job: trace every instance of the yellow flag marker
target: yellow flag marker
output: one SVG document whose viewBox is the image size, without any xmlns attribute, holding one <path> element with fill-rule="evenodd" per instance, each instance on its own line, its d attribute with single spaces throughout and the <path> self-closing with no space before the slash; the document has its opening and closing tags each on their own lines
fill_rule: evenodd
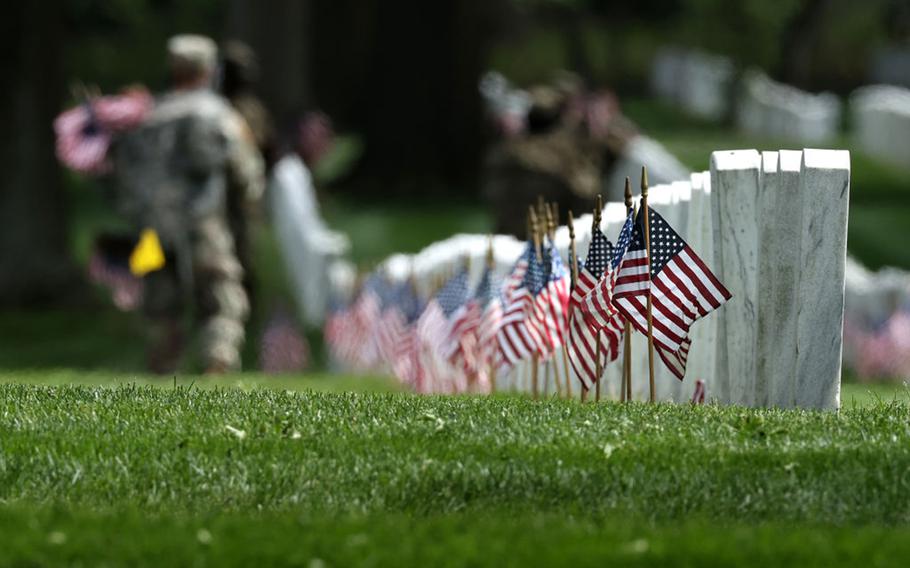
<svg viewBox="0 0 910 568">
<path fill-rule="evenodd" d="M 130 272 L 137 277 L 141 277 L 151 272 L 159 270 L 165 266 L 165 257 L 157 233 L 152 229 L 144 229 L 136 246 L 132 252 L 129 259 Z"/>
</svg>

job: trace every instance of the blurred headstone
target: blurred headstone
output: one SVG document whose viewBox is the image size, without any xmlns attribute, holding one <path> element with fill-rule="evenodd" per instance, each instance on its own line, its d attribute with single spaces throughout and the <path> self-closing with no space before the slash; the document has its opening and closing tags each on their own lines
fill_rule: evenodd
<svg viewBox="0 0 910 568">
<path fill-rule="evenodd" d="M 748 133 L 768 138 L 793 140 L 803 143 L 817 143 L 833 138 L 839 131 L 841 116 L 841 104 L 839 99 L 831 93 L 812 94 L 784 84 L 774 81 L 758 70 L 749 70 L 742 79 L 737 107 L 737 123 L 740 129 Z"/>
<path fill-rule="evenodd" d="M 849 97 L 853 128 L 853 138 L 862 150 L 870 155 L 896 165 L 910 168 L 910 96 L 910 89 L 884 85 L 874 85 L 858 89 Z"/>
</svg>

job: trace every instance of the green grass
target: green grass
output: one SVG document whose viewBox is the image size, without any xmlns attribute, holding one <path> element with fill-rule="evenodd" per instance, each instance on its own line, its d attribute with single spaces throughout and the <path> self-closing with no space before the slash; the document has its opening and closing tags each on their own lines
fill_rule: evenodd
<svg viewBox="0 0 910 568">
<path fill-rule="evenodd" d="M 144 374 L 142 318 L 94 306 L 60 311 L 6 312 L 0 320 L 0 566 L 91 565 L 304 565 L 654 565 L 903 565 L 910 550 L 910 391 L 904 385 L 843 385 L 841 413 L 609 403 L 597 405 L 555 400 L 537 402 L 521 397 L 420 397 L 401 392 L 392 379 L 315 373 L 277 376 L 249 373 L 213 378 L 186 372 L 165 379 Z M 487 232 L 491 218 L 479 205 L 468 203 L 356 203 L 330 197 L 324 210 L 331 225 L 352 236 L 354 261 L 366 267 L 394 252 L 412 252 L 458 232 Z M 894 245 L 893 230 L 910 222 L 910 185 L 905 174 L 854 152 L 849 247 L 866 264 L 910 266 L 910 252 Z M 629 101 L 624 110 L 693 169 L 707 169 L 710 150 L 733 148 L 782 148 L 791 144 L 747 138 L 724 127 L 694 121 L 656 103 Z M 255 362 L 257 330 L 274 305 L 290 302 L 272 234 L 262 230 L 258 240 L 260 298 L 245 360 Z M 86 183 L 74 185 L 73 249 L 78 259 L 86 259 L 94 230 L 118 227 L 97 193 Z M 360 149 L 354 139 L 322 175 L 337 178 Z"/>
<path fill-rule="evenodd" d="M 910 409 L 907 398 L 829 413 L 667 405 L 580 404 L 555 400 L 536 402 L 522 398 L 422 397 L 412 395 L 128 385 L 115 388 L 5 384 L 0 391 L 0 564 L 109 563 L 243 565 L 260 556 L 267 563 L 324 561 L 329 565 L 557 563 L 559 559 L 690 564 L 779 563 L 851 564 L 860 558 L 883 565 L 907 555 L 910 508 Z"/>
<path fill-rule="evenodd" d="M 531 513 L 524 515 L 457 513 L 416 517 L 398 513 L 330 518 L 298 514 L 215 515 L 190 519 L 178 514 L 148 515 L 134 510 L 115 513 L 74 513 L 64 510 L 29 511 L 0 509 L 0 533 L 5 535 L 0 564 L 12 565 L 203 566 L 584 566 L 652 566 L 656 564 L 672 566 L 899 566 L 910 553 L 910 531 L 906 527 L 796 526 L 780 523 L 715 525 L 698 519 L 658 525 L 615 517 L 596 520 L 552 514 Z"/>
<path fill-rule="evenodd" d="M 120 386 L 152 386 L 162 388 L 171 388 L 175 386 L 203 389 L 232 388 L 247 390 L 262 388 L 295 391 L 346 392 L 399 392 L 403 387 L 392 378 L 385 376 L 363 376 L 318 372 L 273 375 L 251 372 L 239 373 L 220 376 L 210 376 L 191 374 L 179 374 L 173 377 L 164 377 L 133 371 L 121 372 L 104 369 L 87 370 L 69 367 L 51 367 L 30 369 L 0 370 L 0 385 L 71 386 L 113 387 Z M 894 383 L 843 383 L 841 397 L 843 408 L 866 408 L 893 401 L 910 402 L 910 391 L 906 385 Z"/>
</svg>

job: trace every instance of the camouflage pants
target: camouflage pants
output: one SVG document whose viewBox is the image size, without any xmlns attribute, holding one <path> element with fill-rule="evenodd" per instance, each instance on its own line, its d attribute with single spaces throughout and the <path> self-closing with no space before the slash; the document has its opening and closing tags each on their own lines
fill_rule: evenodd
<svg viewBox="0 0 910 568">
<path fill-rule="evenodd" d="M 207 369 L 236 370 L 240 368 L 240 350 L 244 341 L 244 327 L 249 311 L 249 302 L 242 283 L 243 271 L 235 254 L 233 239 L 224 219 L 214 217 L 199 221 L 190 234 L 190 262 L 193 288 L 191 298 L 195 305 L 194 315 L 200 327 L 201 354 Z M 154 372 L 167 373 L 176 370 L 183 350 L 184 338 L 183 324 L 190 296 L 185 289 L 178 270 L 180 260 L 178 251 L 163 269 L 145 277 L 145 311 L 151 322 L 151 339 L 150 366 Z"/>
</svg>

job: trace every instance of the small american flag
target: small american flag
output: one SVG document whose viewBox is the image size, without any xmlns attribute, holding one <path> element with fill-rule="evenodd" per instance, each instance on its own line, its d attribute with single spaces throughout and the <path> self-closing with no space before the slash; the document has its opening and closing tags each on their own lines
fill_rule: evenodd
<svg viewBox="0 0 910 568">
<path fill-rule="evenodd" d="M 533 321 L 537 326 L 542 340 L 540 354 L 544 358 L 548 357 L 564 344 L 567 333 L 567 322 L 570 291 L 570 275 L 563 262 L 557 249 L 552 241 L 548 239 L 543 252 L 542 277 L 543 285 L 536 295 L 533 316 Z"/>
<path fill-rule="evenodd" d="M 479 329 L 484 315 L 496 289 L 492 281 L 492 272 L 491 268 L 486 268 L 475 291 L 469 300 L 456 310 L 452 317 L 451 329 L 444 356 L 455 366 L 461 368 L 469 375 L 475 375 L 478 370 Z"/>
<path fill-rule="evenodd" d="M 499 352 L 496 337 L 502 325 L 503 308 L 498 283 L 494 281 L 492 270 L 488 269 L 481 281 L 476 297 L 482 308 L 481 316 L 476 333 L 477 339 L 476 364 L 478 384 L 481 389 L 488 390 L 492 387 L 493 378 L 491 374 L 492 369 L 499 366 L 498 356 Z"/>
<path fill-rule="evenodd" d="M 393 369 L 396 361 L 398 344 L 408 324 L 407 320 L 401 309 L 401 304 L 406 291 L 407 284 L 402 284 L 390 290 L 384 297 L 381 314 L 376 326 L 377 337 L 376 339 L 380 353 L 387 367 Z"/>
<path fill-rule="evenodd" d="M 305 338 L 289 313 L 280 309 L 268 322 L 262 336 L 260 348 L 260 362 L 262 369 L 265 373 L 272 374 L 298 372 L 307 368 L 310 358 L 309 346 Z"/>
<path fill-rule="evenodd" d="M 706 390 L 704 381 L 700 379 L 696 380 L 695 388 L 693 394 L 692 400 L 692 404 L 705 404 Z"/>
<path fill-rule="evenodd" d="M 113 135 L 135 127 L 142 123 L 154 105 L 154 101 L 147 91 L 140 89 L 135 89 L 116 96 L 91 97 L 81 104 L 60 114 L 53 123 L 56 136 L 56 154 L 59 161 L 74 171 L 86 174 L 103 174 L 110 170 L 110 165 L 107 159 L 107 153 Z"/>
<path fill-rule="evenodd" d="M 349 327 L 350 331 L 347 337 L 343 339 L 347 359 L 356 370 L 365 371 L 375 368 L 380 359 L 379 347 L 377 342 L 376 325 L 380 318 L 382 301 L 381 296 L 381 277 L 375 274 L 368 277 L 358 298 L 351 308 L 349 315 L 352 320 Z"/>
<path fill-rule="evenodd" d="M 579 261 L 578 278 L 571 295 L 569 329 L 569 358 L 576 374 L 584 389 L 588 390 L 597 380 L 597 360 L 600 359 L 601 371 L 607 360 L 606 355 L 611 339 L 587 318 L 583 309 L 585 298 L 597 285 L 604 276 L 609 262 L 612 256 L 612 245 L 603 234 L 599 227 L 595 227 L 589 247 L 586 260 L 583 264 Z M 600 350 L 598 350 L 597 333 L 602 333 Z"/>
<path fill-rule="evenodd" d="M 423 310 L 412 283 L 408 282 L 403 285 L 403 291 L 399 299 L 399 309 L 404 317 L 405 324 L 400 330 L 396 346 L 392 368 L 394 374 L 405 384 L 416 385 L 422 373 L 419 354 L 419 345 L 416 328 L 416 321 Z"/>
<path fill-rule="evenodd" d="M 528 261 L 534 253 L 534 246 L 532 242 L 528 241 L 522 254 L 518 259 L 507 277 L 503 280 L 501 294 L 503 304 L 506 305 L 510 302 L 513 292 L 519 287 L 523 281 L 528 267 Z"/>
<path fill-rule="evenodd" d="M 644 237 L 643 216 L 640 212 L 630 239 L 631 243 L 621 262 L 613 290 L 613 305 L 642 333 L 647 334 L 647 296 L 651 294 L 653 338 L 656 350 L 664 362 L 677 378 L 683 380 L 691 340 L 687 337 L 690 326 L 698 319 L 708 314 L 730 299 L 731 295 L 705 264 L 683 240 L 653 208 L 649 208 L 649 220 L 651 253 L 650 272 Z"/>
<path fill-rule="evenodd" d="M 423 373 L 419 377 L 417 387 L 419 392 L 429 392 L 448 375 L 448 362 L 440 357 L 445 350 L 451 327 L 449 317 L 466 301 L 468 290 L 468 271 L 464 269 L 448 280 L 429 302 L 417 322 L 416 327 Z"/>
<path fill-rule="evenodd" d="M 506 281 L 504 292 L 503 314 L 497 340 L 500 353 L 500 364 L 502 370 L 506 371 L 520 361 L 529 357 L 533 354 L 539 352 L 542 341 L 536 326 L 531 324 L 529 317 L 535 296 L 543 287 L 543 273 L 534 251 L 534 245 L 529 241 L 523 254 L 519 259 Z M 521 278 L 516 277 L 520 274 Z"/>
<path fill-rule="evenodd" d="M 612 297 L 616 274 L 616 270 L 630 244 L 633 225 L 633 215 L 631 211 L 620 232 L 616 247 L 610 247 L 610 261 L 603 275 L 585 296 L 581 307 L 589 321 L 598 329 L 614 331 L 621 334 L 623 327 L 623 321 L 612 304 Z M 615 357 L 615 353 L 618 349 L 618 337 L 616 344 L 609 347 L 614 354 L 611 360 Z"/>
<path fill-rule="evenodd" d="M 88 269 L 88 275 L 91 282 L 104 286 L 109 289 L 114 305 L 121 311 L 134 311 L 140 307 L 144 293 L 144 281 L 131 273 L 126 259 L 113 258 L 97 245 L 89 258 Z"/>
</svg>

